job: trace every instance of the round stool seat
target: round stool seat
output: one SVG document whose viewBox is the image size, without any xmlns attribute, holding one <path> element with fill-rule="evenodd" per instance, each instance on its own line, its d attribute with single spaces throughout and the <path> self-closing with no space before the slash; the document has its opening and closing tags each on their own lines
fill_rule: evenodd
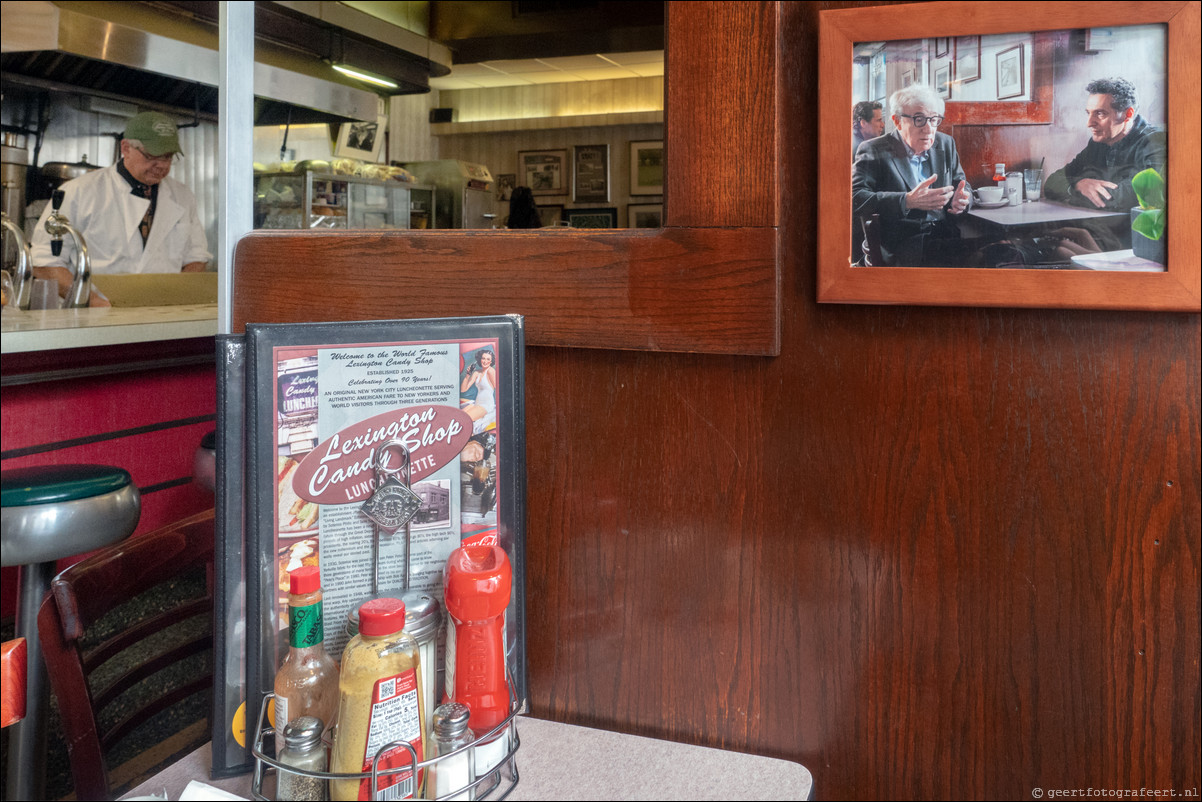
<svg viewBox="0 0 1202 802">
<path fill-rule="evenodd" d="M 134 531 L 140 516 L 140 495 L 128 472 L 120 468 L 100 465 L 64 465 L 14 469 L 0 474 L 0 526 L 3 566 L 28 565 L 52 561 L 90 551 L 126 538 Z"/>
</svg>

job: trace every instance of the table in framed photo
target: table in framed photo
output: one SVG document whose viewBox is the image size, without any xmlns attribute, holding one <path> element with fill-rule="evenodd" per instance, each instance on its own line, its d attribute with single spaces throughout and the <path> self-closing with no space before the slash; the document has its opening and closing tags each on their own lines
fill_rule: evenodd
<svg viewBox="0 0 1202 802">
<path fill-rule="evenodd" d="M 617 209 L 612 207 L 602 208 L 568 209 L 563 212 L 563 218 L 572 228 L 617 228 Z"/>
<path fill-rule="evenodd" d="M 630 195 L 663 195 L 663 140 L 653 141 L 630 141 Z"/>
<path fill-rule="evenodd" d="M 627 204 L 627 228 L 661 228 L 663 224 L 663 204 Z"/>
<path fill-rule="evenodd" d="M 595 145 L 575 146 L 573 150 L 573 201 L 579 203 L 609 202 L 610 198 L 609 146 L 605 144 Z"/>
<path fill-rule="evenodd" d="M 832 66 L 819 76 L 819 120 L 825 135 L 818 138 L 819 184 L 845 202 L 825 204 L 818 211 L 817 295 L 819 302 L 1058 308 L 1199 311 L 1202 301 L 1198 253 L 1202 243 L 1197 197 L 1200 146 L 1197 126 L 1182 124 L 1164 110 L 1189 106 L 1196 95 L 1200 4 L 1181 1 L 1152 4 L 992 3 L 989 16 L 978 15 L 970 3 L 946 2 L 819 11 L 819 64 Z M 993 258 L 989 242 L 968 242 L 949 250 L 952 258 L 927 260 L 925 256 L 872 260 L 858 247 L 851 249 L 853 223 L 860 226 L 871 198 L 853 198 L 853 177 L 863 193 L 882 190 L 852 168 L 845 110 L 863 98 L 853 92 L 853 65 L 881 46 L 909 49 L 922 40 L 933 54 L 942 35 L 981 37 L 980 81 L 956 85 L 955 98 L 947 101 L 938 141 L 953 145 L 967 184 L 979 187 L 991 183 L 993 162 L 1006 161 L 1007 170 L 1044 169 L 1043 196 L 1034 204 L 1068 202 L 1084 205 L 1088 198 L 1054 198 L 1048 181 L 1092 142 L 1082 116 L 1068 111 L 1085 107 L 1092 78 L 1126 74 L 1139 87 L 1139 113 L 1149 117 L 1140 136 L 1158 135 L 1166 145 L 1146 150 L 1165 176 L 1166 270 L 1081 270 L 1080 260 L 1043 259 L 1042 251 L 1017 260 Z M 1113 50 L 1087 54 L 1081 51 L 1080 30 L 1104 26 L 1120 31 Z M 1112 238 L 1133 238 L 1125 197 L 1105 222 Z M 1018 231 L 1040 247 L 1077 245 L 1062 232 Z M 1103 255 L 1133 247 L 1121 239 L 1113 244 L 1099 239 L 1086 251 Z M 1016 69 L 999 84 L 998 60 Z M 890 89 L 900 89 L 900 73 L 890 76 Z M 857 226 L 854 242 L 870 244 Z"/>
<path fill-rule="evenodd" d="M 566 195 L 567 149 L 558 150 L 522 151 L 518 152 L 518 184 L 528 186 L 534 195 Z"/>
</svg>

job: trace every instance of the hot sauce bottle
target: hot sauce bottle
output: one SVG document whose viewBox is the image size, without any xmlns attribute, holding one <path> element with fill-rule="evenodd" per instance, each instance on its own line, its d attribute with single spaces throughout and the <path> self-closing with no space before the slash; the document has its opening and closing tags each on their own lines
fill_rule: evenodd
<svg viewBox="0 0 1202 802">
<path fill-rule="evenodd" d="M 322 608 L 322 596 L 319 567 L 305 566 L 292 571 L 289 576 L 289 652 L 276 675 L 274 685 L 275 698 L 274 719 L 277 749 L 282 748 L 284 741 L 284 730 L 289 723 L 304 716 L 314 716 L 322 721 L 327 729 L 335 722 L 338 700 L 338 667 L 325 650 Z"/>
</svg>

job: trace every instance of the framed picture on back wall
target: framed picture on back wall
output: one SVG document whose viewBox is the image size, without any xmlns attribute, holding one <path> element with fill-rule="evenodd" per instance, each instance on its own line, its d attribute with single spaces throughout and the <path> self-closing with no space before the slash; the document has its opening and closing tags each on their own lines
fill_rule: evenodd
<svg viewBox="0 0 1202 802">
<path fill-rule="evenodd" d="M 663 140 L 654 141 L 630 141 L 630 195 L 663 195 Z"/>
<path fill-rule="evenodd" d="M 597 202 L 608 202 L 610 198 L 609 161 L 609 146 L 605 144 L 599 145 L 575 146 L 574 151 L 573 176 L 573 201 L 578 203 Z"/>
<path fill-rule="evenodd" d="M 567 152 L 565 148 L 559 150 L 531 151 L 519 151 L 518 156 L 518 185 L 529 187 L 534 195 L 566 195 Z"/>
</svg>

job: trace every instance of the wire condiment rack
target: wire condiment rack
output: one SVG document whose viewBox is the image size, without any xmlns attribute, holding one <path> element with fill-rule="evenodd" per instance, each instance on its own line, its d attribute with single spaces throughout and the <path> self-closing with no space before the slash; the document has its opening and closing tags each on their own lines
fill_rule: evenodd
<svg viewBox="0 0 1202 802">
<path fill-rule="evenodd" d="M 521 710 L 510 683 L 511 706 L 509 715 L 488 733 L 475 741 L 445 754 L 419 761 L 412 745 L 404 741 L 396 741 L 384 745 L 375 753 L 370 771 L 358 773 L 338 773 L 314 771 L 280 763 L 274 756 L 276 748 L 274 727 L 266 726 L 268 706 L 274 699 L 275 693 L 268 693 L 262 701 L 251 751 L 255 760 L 251 790 L 252 797 L 257 800 L 273 800 L 263 792 L 263 783 L 270 771 L 277 776 L 281 770 L 303 777 L 325 781 L 338 780 L 370 781 L 371 800 L 393 799 L 399 784 L 380 789 L 379 778 L 414 771 L 415 787 L 417 772 L 424 771 L 429 783 L 429 769 L 443 760 L 449 760 L 495 739 L 504 739 L 506 747 L 504 755 L 492 769 L 475 778 L 471 784 L 451 791 L 437 799 L 471 798 L 477 800 L 505 800 L 520 780 L 515 756 L 521 745 L 515 718 Z M 379 762 L 387 753 L 401 748 L 409 753 L 409 763 L 390 769 L 379 769 Z M 270 736 L 272 743 L 272 756 L 264 750 L 264 738 Z"/>
</svg>

